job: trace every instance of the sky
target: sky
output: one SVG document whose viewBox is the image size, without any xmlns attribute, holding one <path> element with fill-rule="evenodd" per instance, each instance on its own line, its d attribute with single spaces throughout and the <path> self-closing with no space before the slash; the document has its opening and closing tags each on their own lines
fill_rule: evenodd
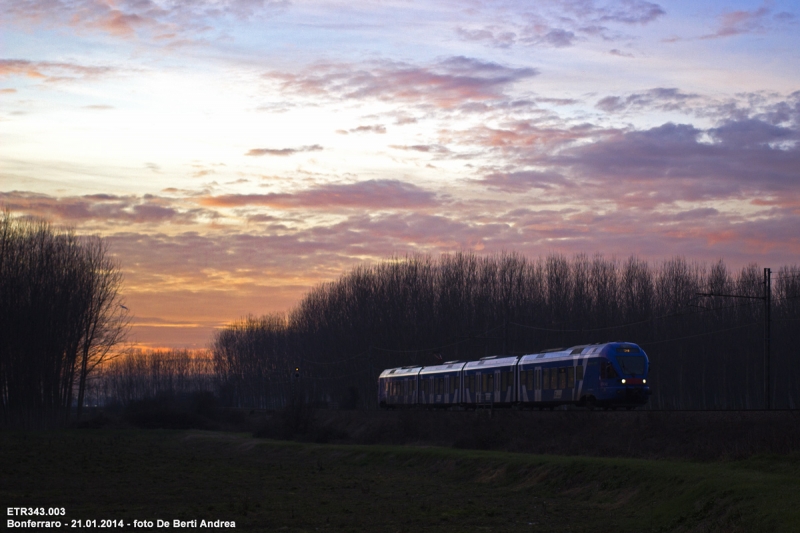
<svg viewBox="0 0 800 533">
<path fill-rule="evenodd" d="M 125 277 L 122 293 L 133 317 L 130 341 L 145 347 L 201 348 L 210 344 L 215 328 L 245 316 L 290 311 L 312 286 L 335 279 L 355 266 L 407 254 L 520 252 L 532 258 L 583 253 L 660 262 L 674 256 L 710 263 L 723 259 L 732 270 L 754 263 L 775 268 L 800 263 L 800 5 L 795 0 L 658 2 L 638 0 L 444 1 L 162 0 L 1 0 L 0 13 L 0 206 L 19 216 L 38 216 L 79 233 L 104 236 Z"/>
</svg>

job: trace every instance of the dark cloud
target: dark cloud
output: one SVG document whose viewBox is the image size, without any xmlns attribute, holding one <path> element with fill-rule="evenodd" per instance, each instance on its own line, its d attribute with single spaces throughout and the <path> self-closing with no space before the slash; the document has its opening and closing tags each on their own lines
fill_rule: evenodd
<svg viewBox="0 0 800 533">
<path fill-rule="evenodd" d="M 217 207 L 266 206 L 278 209 L 293 209 L 297 208 L 316 209 L 329 209 L 352 208 L 377 210 L 386 209 L 429 207 L 437 205 L 437 199 L 434 194 L 409 183 L 393 180 L 371 180 L 350 184 L 338 184 L 324 185 L 295 193 L 243 194 L 235 194 L 205 197 L 200 204 Z"/>
<path fill-rule="evenodd" d="M 280 149 L 264 148 L 251 149 L 244 155 L 249 156 L 256 156 L 256 157 L 268 155 L 269 156 L 289 156 L 298 153 L 319 151 L 324 150 L 322 146 L 315 144 L 316 145 L 305 146 L 297 148 L 284 148 Z"/>
<path fill-rule="evenodd" d="M 348 130 L 348 133 L 370 133 L 385 134 L 387 130 L 385 126 L 380 124 L 374 125 L 367 125 L 359 126 L 355 128 Z"/>
<path fill-rule="evenodd" d="M 736 149 L 769 148 L 771 144 L 787 141 L 796 141 L 800 137 L 797 130 L 776 126 L 758 119 L 747 119 L 736 121 L 729 121 L 718 127 L 709 130 L 710 135 L 724 146 Z"/>
<path fill-rule="evenodd" d="M 514 68 L 460 56 L 446 59 L 427 67 L 422 67 L 400 62 L 383 61 L 360 65 L 336 64 L 320 64 L 300 74 L 293 74 L 272 72 L 265 76 L 280 81 L 284 91 L 290 94 L 299 94 L 318 97 L 323 95 L 333 98 L 362 99 L 367 98 L 450 108 L 472 101 L 486 101 L 502 99 L 504 90 L 517 82 L 537 75 L 538 71 L 532 68 Z"/>
<path fill-rule="evenodd" d="M 492 189 L 508 192 L 524 192 L 533 189 L 551 189 L 556 186 L 561 186 L 566 185 L 566 181 L 562 175 L 556 172 L 546 171 L 529 171 L 501 172 L 497 172 L 486 175 L 484 178 L 475 181 L 485 185 Z"/>
<path fill-rule="evenodd" d="M 620 57 L 633 58 L 634 56 L 633 54 L 620 51 L 619 49 L 612 49 L 608 52 L 612 55 L 614 55 Z"/>
<path fill-rule="evenodd" d="M 699 99 L 699 95 L 683 93 L 678 88 L 655 88 L 647 91 L 631 94 L 624 97 L 618 96 L 611 96 L 605 97 L 597 102 L 596 107 L 609 113 L 625 111 L 631 109 L 635 110 L 648 109 L 656 109 L 664 111 L 685 110 L 686 105 L 691 101 Z"/>
<path fill-rule="evenodd" d="M 668 123 L 648 130 L 607 135 L 595 142 L 569 148 L 549 160 L 558 167 L 568 167 L 584 178 L 599 183 L 598 194 L 623 196 L 633 199 L 649 202 L 672 202 L 678 200 L 716 200 L 760 193 L 793 191 L 797 187 L 800 150 L 797 131 L 778 127 L 756 120 L 730 122 L 709 130 L 701 130 L 692 125 Z"/>
<path fill-rule="evenodd" d="M 641 0 L 623 0 L 615 5 L 602 7 L 595 10 L 597 20 L 601 22 L 614 22 L 626 24 L 647 24 L 667 14 L 666 11 L 658 4 Z"/>
<path fill-rule="evenodd" d="M 593 0 L 554 0 L 549 2 L 515 2 L 505 6 L 512 15 L 478 28 L 467 28 L 460 26 L 455 29 L 456 34 L 461 40 L 480 43 L 499 48 L 508 48 L 518 43 L 530 46 L 563 48 L 573 46 L 576 41 L 598 38 L 608 42 L 630 38 L 614 30 L 612 26 L 646 25 L 666 15 L 666 11 L 659 4 L 642 0 L 625 0 L 599 3 Z"/>
<path fill-rule="evenodd" d="M 575 36 L 573 32 L 560 29 L 553 29 L 545 34 L 539 41 L 545 43 L 557 48 L 572 46 Z"/>
<path fill-rule="evenodd" d="M 420 144 L 418 145 L 390 145 L 390 147 L 396 149 L 400 150 L 421 152 L 425 153 L 440 154 L 448 154 L 452 152 L 446 147 L 441 145 L 435 144 Z"/>
<path fill-rule="evenodd" d="M 516 41 L 517 36 L 514 32 L 490 29 L 486 28 L 473 30 L 458 27 L 455 32 L 459 38 L 465 41 L 481 42 L 490 46 L 497 48 L 510 48 Z"/>
</svg>

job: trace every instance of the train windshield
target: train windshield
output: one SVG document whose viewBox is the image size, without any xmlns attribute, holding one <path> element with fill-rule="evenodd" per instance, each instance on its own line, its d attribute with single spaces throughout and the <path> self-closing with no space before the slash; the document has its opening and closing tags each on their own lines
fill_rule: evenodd
<svg viewBox="0 0 800 533">
<path fill-rule="evenodd" d="M 624 374 L 631 375 L 643 375 L 645 371 L 645 358 L 642 356 L 617 356 L 616 359 Z"/>
</svg>

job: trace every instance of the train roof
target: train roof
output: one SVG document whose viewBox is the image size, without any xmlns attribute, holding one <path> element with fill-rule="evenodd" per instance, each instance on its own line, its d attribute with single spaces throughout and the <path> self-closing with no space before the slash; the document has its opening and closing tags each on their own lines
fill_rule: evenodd
<svg viewBox="0 0 800 533">
<path fill-rule="evenodd" d="M 386 369 L 380 374 L 381 378 L 408 376 L 452 372 L 462 370 L 468 371 L 483 368 L 493 368 L 511 366 L 519 361 L 520 365 L 562 360 L 571 360 L 578 356 L 597 355 L 618 355 L 628 353 L 638 353 L 646 355 L 637 344 L 628 342 L 608 342 L 586 345 L 579 345 L 567 348 L 557 348 L 520 356 L 493 356 L 470 362 L 458 361 L 450 361 L 440 365 L 426 366 L 419 365 Z"/>
<path fill-rule="evenodd" d="M 451 372 L 459 371 L 463 368 L 466 363 L 465 361 L 451 361 L 440 365 L 428 366 L 424 367 L 420 372 L 420 375 Z"/>
<path fill-rule="evenodd" d="M 400 367 L 391 369 L 387 369 L 382 372 L 379 377 L 381 378 L 394 377 L 409 376 L 418 374 L 423 367 L 421 366 L 409 366 L 405 367 Z"/>
<path fill-rule="evenodd" d="M 486 368 L 510 366 L 515 365 L 519 357 L 517 356 L 494 356 L 482 358 L 477 361 L 472 361 L 466 364 L 464 370 L 474 370 L 482 368 Z"/>
<path fill-rule="evenodd" d="M 520 358 L 520 364 L 529 364 L 535 362 L 541 362 L 550 360 L 571 359 L 581 355 L 608 355 L 612 349 L 614 354 L 621 352 L 626 353 L 644 353 L 636 344 L 627 342 L 610 342 L 587 345 L 580 345 L 567 348 L 562 348 L 542 351 L 542 352 L 525 355 Z"/>
</svg>

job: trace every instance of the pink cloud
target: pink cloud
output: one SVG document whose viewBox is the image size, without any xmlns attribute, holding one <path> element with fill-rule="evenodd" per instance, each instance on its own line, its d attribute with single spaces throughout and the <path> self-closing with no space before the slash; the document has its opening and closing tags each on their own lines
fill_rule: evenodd
<svg viewBox="0 0 800 533">
<path fill-rule="evenodd" d="M 768 16 L 771 11 L 766 5 L 754 11 L 739 10 L 723 13 L 720 17 L 718 27 L 713 33 L 702 36 L 701 39 L 712 39 L 732 36 L 749 33 L 765 31 L 768 20 Z M 779 22 L 792 19 L 780 16 L 776 18 Z"/>
<path fill-rule="evenodd" d="M 145 195 L 141 197 L 131 195 L 125 196 L 102 194 L 62 197 L 58 197 L 23 191 L 0 192 L 0 205 L 14 212 L 40 217 L 66 224 L 93 222 L 100 222 L 111 226 L 130 224 L 156 224 L 165 223 L 186 224 L 194 222 L 201 216 L 214 218 L 215 214 L 201 209 L 180 207 L 173 199 Z"/>
<path fill-rule="evenodd" d="M 548 154 L 578 141 L 593 138 L 605 132 L 587 124 L 559 127 L 550 126 L 542 127 L 531 121 L 518 120 L 503 124 L 499 127 L 480 126 L 463 131 L 450 131 L 442 132 L 442 138 L 448 142 L 455 142 L 467 145 L 476 145 L 506 152 L 513 152 L 525 157 L 532 157 L 536 154 Z"/>
<path fill-rule="evenodd" d="M 219 207 L 266 206 L 278 209 L 293 209 L 298 208 L 321 209 L 353 208 L 368 209 L 391 209 L 435 206 L 437 202 L 435 195 L 412 184 L 394 180 L 370 180 L 353 184 L 337 185 L 325 185 L 295 193 L 243 194 L 232 194 L 206 197 L 200 200 L 201 205 Z"/>
<path fill-rule="evenodd" d="M 320 64 L 301 74 L 293 74 L 273 72 L 265 76 L 280 82 L 283 90 L 288 93 L 351 99 L 374 98 L 380 100 L 398 101 L 447 108 L 451 108 L 473 101 L 489 101 L 503 98 L 503 91 L 517 82 L 538 75 L 535 68 L 513 68 L 494 63 L 463 57 L 452 57 L 427 67 L 412 66 L 406 63 L 385 61 L 366 64 L 361 66 L 342 64 Z"/>
</svg>

